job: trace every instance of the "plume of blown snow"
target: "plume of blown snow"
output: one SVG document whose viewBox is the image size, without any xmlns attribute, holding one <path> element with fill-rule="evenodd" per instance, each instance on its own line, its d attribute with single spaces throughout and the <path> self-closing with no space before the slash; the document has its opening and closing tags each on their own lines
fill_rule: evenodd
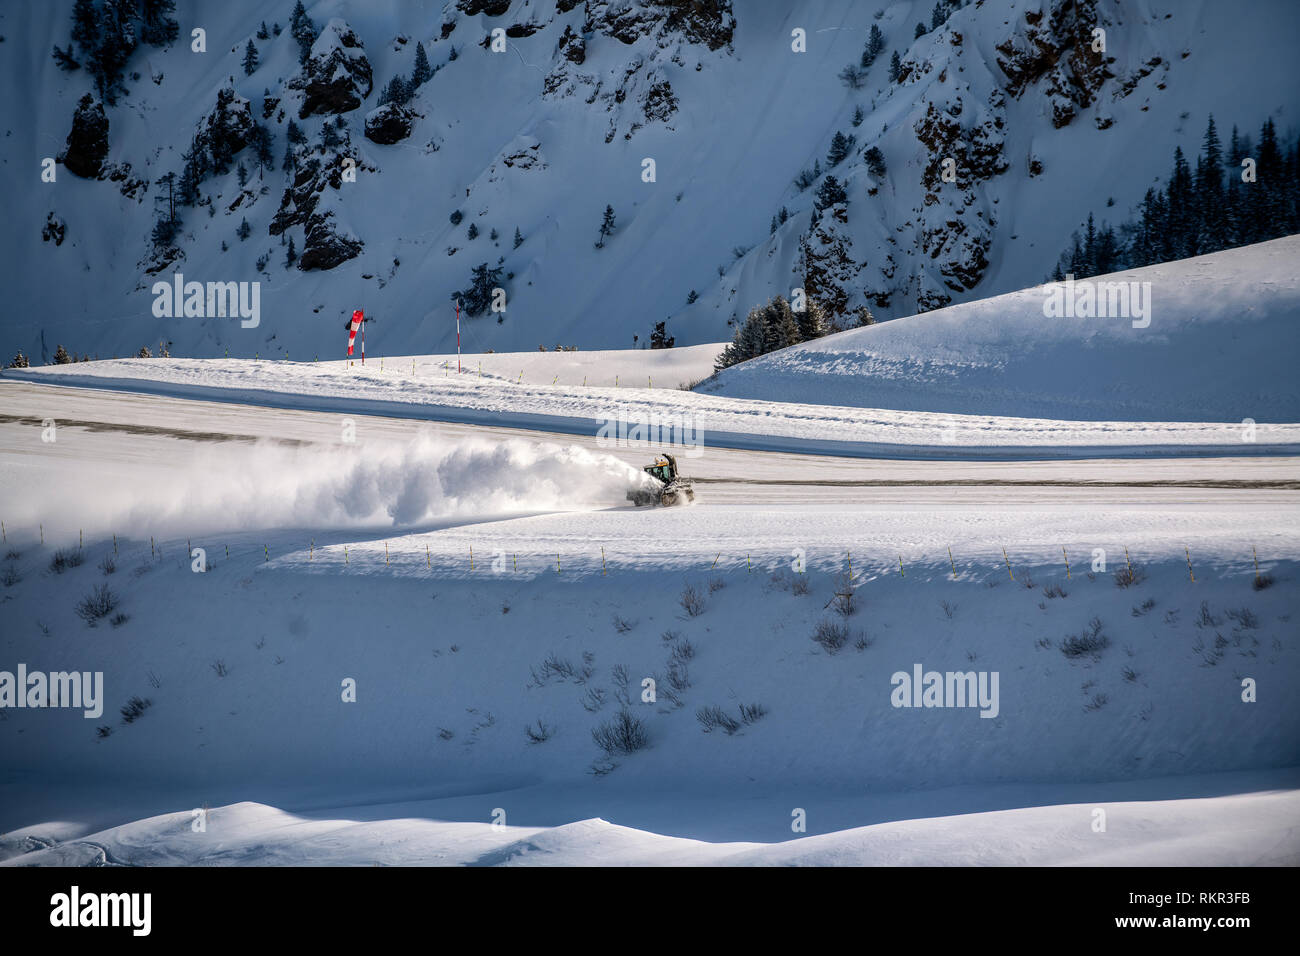
<svg viewBox="0 0 1300 956">
<path fill-rule="evenodd" d="M 88 533 L 128 530 L 132 533 L 196 533 L 208 531 L 298 527 L 349 528 L 411 527 L 458 518 L 565 510 L 589 510 L 626 504 L 626 492 L 651 480 L 618 458 L 577 447 L 515 439 L 442 441 L 424 433 L 410 441 L 331 446 L 309 445 L 293 447 L 271 442 L 199 447 L 148 472 L 77 476 L 20 491 L 15 510 L 30 523 L 43 521 L 48 529 L 83 529 Z"/>
</svg>

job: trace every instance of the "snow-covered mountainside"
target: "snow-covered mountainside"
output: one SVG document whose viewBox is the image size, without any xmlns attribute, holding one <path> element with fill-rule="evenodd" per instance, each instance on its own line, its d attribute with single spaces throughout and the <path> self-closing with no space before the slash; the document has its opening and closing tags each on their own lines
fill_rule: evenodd
<svg viewBox="0 0 1300 956">
<path fill-rule="evenodd" d="M 101 109 L 87 67 L 62 72 L 49 51 L 69 44 L 73 3 L 13 4 L 0 13 L 0 122 L 6 146 L 0 192 L 11 225 L 0 247 L 9 311 L 3 345 L 44 361 L 60 342 L 73 352 L 120 356 L 165 339 L 177 356 L 332 355 L 343 346 L 342 319 L 358 306 L 374 317 L 370 345 L 389 354 L 454 350 L 453 292 L 470 302 L 472 268 L 485 265 L 482 288 L 503 287 L 506 309 L 463 322 L 468 348 L 626 347 L 664 319 L 679 346 L 730 339 L 729 320 L 798 285 L 836 314 L 867 304 L 884 319 L 1039 283 L 1084 215 L 1113 195 L 1118 219 L 1166 169 L 1174 145 L 1193 153 L 1208 114 L 1249 129 L 1298 105 L 1286 37 L 1300 33 L 1300 7 L 1278 2 L 1249 17 L 1229 3 L 1096 0 L 976 0 L 934 27 L 932 2 L 817 0 L 797 7 L 723 0 L 466 0 L 430 5 L 318 0 L 305 8 L 316 35 L 301 63 L 288 0 L 181 0 L 176 40 L 137 46 L 123 64 L 122 91 Z M 197 282 L 260 282 L 260 317 L 254 328 L 227 317 L 158 317 L 152 283 L 178 274 Z M 432 72 L 406 103 L 378 103 L 396 76 L 411 77 L 419 48 Z M 860 60 L 872 25 L 881 28 L 885 45 L 853 89 L 838 74 Z M 159 216 L 172 220 L 168 192 L 180 195 L 177 234 L 150 238 Z M 829 176 L 843 186 L 846 202 L 830 202 Z M 1251 96 L 1223 77 L 1249 77 Z M 599 232 L 606 207 L 613 208 L 612 232 Z M 953 159 L 955 182 L 943 181 L 944 159 Z M 1105 52 L 1094 51 L 1095 29 L 1105 31 Z M 187 178 L 185 154 L 204 157 Z M 897 52 L 899 81 L 887 77 Z"/>
<path fill-rule="evenodd" d="M 957 410 L 973 415 L 1010 415 L 1067 420 L 1269 422 L 1300 422 L 1300 393 L 1295 374 L 1295 356 L 1300 353 L 1300 237 L 1290 237 L 1206 256 L 1069 283 L 1054 283 L 829 336 L 735 365 L 701 387 L 702 391 L 734 398 L 932 412 Z M 1130 306 L 1126 315 L 1102 315 L 1124 299 Z"/>
</svg>

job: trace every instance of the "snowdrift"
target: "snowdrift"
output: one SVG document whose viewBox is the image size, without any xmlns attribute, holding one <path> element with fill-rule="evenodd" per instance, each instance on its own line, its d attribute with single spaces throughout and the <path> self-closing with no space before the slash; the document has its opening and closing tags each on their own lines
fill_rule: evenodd
<svg viewBox="0 0 1300 956">
<path fill-rule="evenodd" d="M 729 369 L 703 389 L 728 397 L 884 409 L 1092 421 L 1300 421 L 1300 393 L 1293 369 L 1300 350 L 1300 237 L 1289 237 L 1243 248 L 1097 278 L 1091 283 L 1149 283 L 1149 317 L 1047 317 L 1044 307 L 1053 288 L 1041 286 L 843 333 L 773 353 Z M 1077 303 L 1085 283 L 1075 282 Z"/>
</svg>

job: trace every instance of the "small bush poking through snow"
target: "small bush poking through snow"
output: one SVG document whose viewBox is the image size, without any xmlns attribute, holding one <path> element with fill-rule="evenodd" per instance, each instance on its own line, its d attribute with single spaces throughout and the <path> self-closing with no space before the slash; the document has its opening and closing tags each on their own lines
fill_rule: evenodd
<svg viewBox="0 0 1300 956">
<path fill-rule="evenodd" d="M 1131 566 L 1127 565 L 1118 569 L 1114 574 L 1114 580 L 1117 587 L 1126 588 L 1139 584 L 1146 579 L 1146 572 L 1139 566 Z"/>
<path fill-rule="evenodd" d="M 1235 610 L 1230 610 L 1226 612 L 1226 616 L 1230 619 L 1236 621 L 1239 626 L 1244 629 L 1256 629 L 1259 625 L 1259 621 L 1256 615 L 1248 608 L 1243 607 Z"/>
<path fill-rule="evenodd" d="M 848 628 L 846 624 L 829 619 L 822 619 L 817 625 L 811 639 L 822 647 L 829 654 L 835 654 L 844 646 L 848 639 Z"/>
<path fill-rule="evenodd" d="M 807 576 L 804 573 L 794 576 L 791 582 L 791 592 L 795 595 L 805 595 L 809 593 L 810 587 Z"/>
<path fill-rule="evenodd" d="M 767 710 L 763 705 L 755 703 L 750 704 L 740 703 L 739 708 L 740 719 L 738 720 L 720 707 L 715 705 L 704 706 L 697 710 L 696 718 L 705 734 L 720 729 L 729 735 L 733 735 L 744 725 L 751 725 L 767 714 Z"/>
<path fill-rule="evenodd" d="M 218 659 L 211 662 L 210 666 L 218 677 L 224 678 L 229 672 L 223 660 Z"/>
<path fill-rule="evenodd" d="M 1154 599 L 1148 599 L 1139 605 L 1133 607 L 1131 613 L 1133 617 L 1140 617 L 1151 610 L 1156 605 Z"/>
<path fill-rule="evenodd" d="M 99 563 L 99 568 L 105 576 L 112 575 L 116 570 L 116 565 L 114 560 L 111 556 L 107 556 Z"/>
<path fill-rule="evenodd" d="M 120 708 L 120 712 L 123 718 L 123 722 L 129 724 L 133 722 L 147 710 L 151 706 L 152 702 L 150 699 L 134 696 L 129 699 L 127 703 Z"/>
<path fill-rule="evenodd" d="M 1197 627 L 1217 627 L 1222 623 L 1221 619 L 1214 616 L 1210 610 L 1208 602 L 1202 600 L 1198 613 L 1197 619 L 1195 623 Z"/>
<path fill-rule="evenodd" d="M 694 585 L 686 584 L 679 599 L 682 607 L 690 617 L 700 616 L 705 608 L 705 597 Z"/>
<path fill-rule="evenodd" d="M 0 582 L 6 587 L 10 587 L 21 582 L 22 578 L 14 566 L 10 564 L 4 567 L 0 572 Z"/>
<path fill-rule="evenodd" d="M 567 681 L 576 679 L 579 673 L 577 668 L 569 659 L 559 657 L 556 653 L 551 653 L 544 659 L 540 665 L 530 668 L 531 680 L 530 686 L 543 686 L 553 680 Z"/>
<path fill-rule="evenodd" d="M 542 743 L 550 739 L 554 733 L 554 728 L 545 724 L 539 717 L 533 725 L 528 725 L 525 729 L 526 736 L 531 744 L 536 744 Z"/>
<path fill-rule="evenodd" d="M 629 755 L 648 747 L 649 740 L 644 721 L 634 716 L 625 709 L 621 709 L 613 719 L 598 726 L 592 730 L 593 740 L 600 749 L 610 756 L 619 755 Z"/>
<path fill-rule="evenodd" d="M 688 669 L 685 663 L 672 659 L 667 665 L 667 685 L 676 694 L 680 694 L 691 686 Z"/>
<path fill-rule="evenodd" d="M 708 591 L 710 595 L 725 588 L 726 584 L 725 580 L 720 577 L 713 577 L 708 582 Z"/>
<path fill-rule="evenodd" d="M 108 725 L 101 725 L 96 728 L 97 737 L 101 739 L 109 737 L 112 733 L 112 727 Z"/>
<path fill-rule="evenodd" d="M 1063 655 L 1070 659 L 1076 659 L 1084 657 L 1099 657 L 1104 649 L 1109 646 L 1109 638 L 1102 632 L 1103 624 L 1099 618 L 1093 617 L 1086 628 L 1077 635 L 1069 635 L 1062 641 L 1061 648 Z"/>
<path fill-rule="evenodd" d="M 1052 583 L 1043 587 L 1043 595 L 1049 599 L 1063 598 L 1069 595 L 1059 584 Z"/>
<path fill-rule="evenodd" d="M 711 705 L 698 708 L 696 716 L 697 720 L 700 724 L 704 733 L 709 733 L 717 729 L 722 729 L 729 735 L 733 734 L 740 729 L 741 723 L 721 708 L 715 705 Z"/>
<path fill-rule="evenodd" d="M 1271 576 L 1263 574 L 1256 577 L 1253 582 L 1253 588 L 1257 591 L 1267 589 L 1273 582 Z"/>
<path fill-rule="evenodd" d="M 120 627 L 129 621 L 129 616 L 121 612 L 119 612 L 110 619 L 111 626 L 115 628 Z"/>
<path fill-rule="evenodd" d="M 671 662 L 684 662 L 693 659 L 695 655 L 695 649 L 689 640 L 683 640 L 672 647 L 670 658 Z"/>
<path fill-rule="evenodd" d="M 54 553 L 49 566 L 50 571 L 56 574 L 62 574 L 68 569 L 80 566 L 84 562 L 84 557 L 80 551 L 59 549 Z"/>
<path fill-rule="evenodd" d="M 97 622 L 112 613 L 120 603 L 118 598 L 106 585 L 102 584 L 94 588 L 91 593 L 78 604 L 75 609 L 78 616 L 90 626 L 95 626 Z"/>
<path fill-rule="evenodd" d="M 848 572 L 844 571 L 835 576 L 835 591 L 828 606 L 833 605 L 835 610 L 844 617 L 850 616 L 856 612 L 855 590 L 852 578 Z"/>
<path fill-rule="evenodd" d="M 623 634 L 630 632 L 636 625 L 637 621 L 630 621 L 616 614 L 613 618 L 613 623 L 615 628 L 618 633 Z"/>
</svg>

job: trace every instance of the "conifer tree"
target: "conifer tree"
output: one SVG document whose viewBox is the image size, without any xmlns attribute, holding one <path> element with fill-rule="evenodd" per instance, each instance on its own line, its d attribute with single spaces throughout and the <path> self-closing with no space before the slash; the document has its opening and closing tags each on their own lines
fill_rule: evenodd
<svg viewBox="0 0 1300 956">
<path fill-rule="evenodd" d="M 299 46 L 300 64 L 305 65 L 310 56 L 311 48 L 318 36 L 318 32 L 314 24 L 306 12 L 301 0 L 297 0 L 291 14 L 289 25 L 290 33 Z"/>
<path fill-rule="evenodd" d="M 415 60 L 410 84 L 413 90 L 427 81 L 432 75 L 432 70 L 426 53 L 423 44 L 417 42 Z"/>
</svg>

